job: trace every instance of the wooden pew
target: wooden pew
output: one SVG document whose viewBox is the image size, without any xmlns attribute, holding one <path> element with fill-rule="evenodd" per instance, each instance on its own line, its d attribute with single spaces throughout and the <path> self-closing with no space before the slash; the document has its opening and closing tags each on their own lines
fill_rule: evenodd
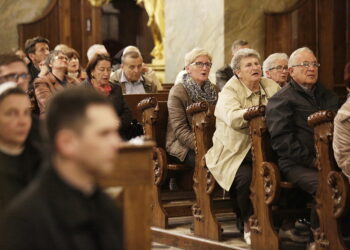
<svg viewBox="0 0 350 250">
<path fill-rule="evenodd" d="M 182 164 L 171 163 L 168 159 L 165 148 L 166 138 L 166 130 L 168 119 L 167 102 L 161 101 L 157 101 L 155 97 L 148 97 L 140 102 L 138 105 L 138 109 L 142 112 L 142 123 L 144 127 L 145 136 L 155 141 L 156 145 L 154 148 L 153 163 L 153 174 L 152 197 L 152 226 L 163 228 L 168 228 L 168 221 L 169 217 L 174 217 L 187 216 L 191 215 L 191 207 L 194 201 L 194 193 L 192 189 L 193 182 L 192 184 L 193 169 L 192 169 Z M 177 180 L 182 192 L 168 191 L 165 186 L 167 178 L 171 172 L 186 172 Z"/>
<path fill-rule="evenodd" d="M 332 111 L 320 111 L 308 117 L 308 124 L 314 128 L 314 133 L 317 163 L 319 173 L 318 188 L 316 195 L 316 200 L 317 204 L 316 209 L 319 217 L 320 227 L 314 234 L 316 245 L 316 249 L 335 249 L 340 250 L 350 248 L 350 242 L 347 242 L 347 247 L 342 236 L 342 232 L 340 224 L 342 218 L 348 211 L 350 201 L 349 196 L 350 191 L 349 186 L 349 182 L 338 167 L 335 161 L 332 146 L 333 132 L 333 121 L 336 113 Z"/>
<path fill-rule="evenodd" d="M 221 226 L 216 217 L 215 212 L 225 211 L 228 212 L 232 212 L 232 201 L 229 201 L 229 197 L 222 197 L 223 191 L 217 184 L 214 178 L 206 167 L 205 159 L 204 156 L 212 145 L 212 138 L 215 131 L 215 117 L 214 115 L 215 105 L 211 105 L 204 101 L 199 103 L 195 103 L 186 108 L 187 113 L 192 114 L 192 129 L 195 134 L 196 146 L 195 150 L 196 154 L 196 161 L 195 170 L 193 178 L 194 183 L 193 188 L 196 195 L 196 202 L 192 207 L 192 211 L 194 218 L 194 234 L 200 237 L 218 241 L 222 241 L 222 233 Z M 221 200 L 217 200 L 217 195 L 216 188 L 221 196 Z"/>
<path fill-rule="evenodd" d="M 138 94 L 124 94 L 123 96 L 125 101 L 130 109 L 133 116 L 138 122 L 142 122 L 142 113 L 138 111 L 137 106 L 140 101 L 147 98 L 148 97 L 153 97 L 157 99 L 159 101 L 167 101 L 168 97 L 168 92 L 164 92 L 160 93 L 156 93 Z"/>
<path fill-rule="evenodd" d="M 243 117 L 249 122 L 250 135 L 252 144 L 252 152 L 253 164 L 252 181 L 250 189 L 251 193 L 250 197 L 253 205 L 253 214 L 249 220 L 251 232 L 252 249 L 280 249 L 281 245 L 276 229 L 275 229 L 272 214 L 272 207 L 279 198 L 279 194 L 282 188 L 293 189 L 293 183 L 282 181 L 277 163 L 277 158 L 271 146 L 269 133 L 266 125 L 265 114 L 266 105 L 250 107 Z"/>
<path fill-rule="evenodd" d="M 124 242 L 124 249 L 132 250 L 151 249 L 151 233 L 150 229 L 151 223 L 151 209 L 150 205 L 151 201 L 152 177 L 152 165 L 153 143 L 147 142 L 142 145 L 137 145 L 125 144 L 121 147 L 118 158 L 116 162 L 114 172 L 110 175 L 99 180 L 100 185 L 107 189 L 107 193 L 111 194 L 117 205 L 122 208 L 123 214 Z"/>
</svg>

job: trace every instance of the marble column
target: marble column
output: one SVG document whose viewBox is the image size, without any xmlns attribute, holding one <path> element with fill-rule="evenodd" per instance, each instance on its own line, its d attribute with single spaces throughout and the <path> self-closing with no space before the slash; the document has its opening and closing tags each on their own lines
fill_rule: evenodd
<svg viewBox="0 0 350 250">
<path fill-rule="evenodd" d="M 264 20 L 264 12 L 280 12 L 286 10 L 295 4 L 299 0 L 252 0 L 248 1 L 244 0 L 175 0 L 165 0 L 165 44 L 166 82 L 174 82 L 176 75 L 184 66 L 184 55 L 194 47 L 201 47 L 208 50 L 213 55 L 213 65 L 210 75 L 210 79 L 215 83 L 215 74 L 216 70 L 231 60 L 231 54 L 230 50 L 232 42 L 237 39 L 243 39 L 249 41 L 252 47 L 258 51 L 264 60 L 265 25 Z"/>
</svg>

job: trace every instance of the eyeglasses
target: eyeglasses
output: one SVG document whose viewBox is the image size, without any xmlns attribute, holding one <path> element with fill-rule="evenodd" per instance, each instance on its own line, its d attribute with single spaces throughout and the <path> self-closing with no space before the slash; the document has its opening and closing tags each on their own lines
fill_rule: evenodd
<svg viewBox="0 0 350 250">
<path fill-rule="evenodd" d="M 276 69 L 278 71 L 288 70 L 288 66 L 287 65 L 283 66 L 282 65 L 278 65 L 278 66 L 273 67 L 268 70 L 272 70 Z"/>
<path fill-rule="evenodd" d="M 207 62 L 206 63 L 200 62 L 194 62 L 189 65 L 193 65 L 199 68 L 203 68 L 205 66 L 209 68 L 211 68 L 212 64 L 213 63 Z"/>
<path fill-rule="evenodd" d="M 27 73 L 18 74 L 16 73 L 12 73 L 14 74 L 3 75 L 5 76 L 0 76 L 0 82 L 8 81 L 12 81 L 17 82 L 19 78 L 21 78 L 25 80 L 29 80 L 31 76 Z"/>
<path fill-rule="evenodd" d="M 64 56 L 57 56 L 56 55 L 55 60 L 60 59 L 58 60 L 63 60 L 68 61 L 68 57 Z"/>
<path fill-rule="evenodd" d="M 320 67 L 320 63 L 316 62 L 308 62 L 307 61 L 303 62 L 303 63 L 291 66 L 292 67 L 302 66 L 303 67 L 308 68 L 312 66 L 316 68 Z"/>
</svg>

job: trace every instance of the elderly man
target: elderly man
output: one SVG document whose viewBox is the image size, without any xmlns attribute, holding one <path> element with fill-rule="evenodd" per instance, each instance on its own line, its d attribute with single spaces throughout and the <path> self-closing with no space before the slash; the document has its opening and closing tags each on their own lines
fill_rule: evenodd
<svg viewBox="0 0 350 250">
<path fill-rule="evenodd" d="M 97 54 L 104 54 L 109 55 L 108 51 L 107 50 L 104 45 L 100 44 L 95 44 L 91 46 L 90 46 L 87 52 L 87 57 L 89 61 Z"/>
<path fill-rule="evenodd" d="M 287 83 L 289 74 L 288 69 L 288 58 L 287 54 L 283 53 L 274 53 L 267 57 L 263 63 L 263 68 L 264 76 L 273 80 L 278 83 L 281 87 L 285 86 Z"/>
<path fill-rule="evenodd" d="M 222 89 L 226 83 L 234 74 L 233 70 L 231 66 L 232 65 L 228 65 L 228 64 L 217 70 L 216 75 L 216 84 L 219 88 L 221 91 Z M 235 40 L 232 45 L 231 50 L 232 54 L 232 58 L 233 58 L 235 53 L 239 50 L 243 48 L 248 48 L 250 47 L 247 41 L 243 40 Z"/>
<path fill-rule="evenodd" d="M 153 93 L 157 92 L 157 87 L 159 84 L 159 80 L 154 77 L 152 78 L 146 75 L 143 71 L 143 59 L 140 53 L 136 51 L 130 51 L 123 54 L 121 61 L 122 61 L 121 68 L 114 72 L 110 77 L 110 81 L 121 86 L 123 94 L 136 94 Z"/>
<path fill-rule="evenodd" d="M 298 49 L 292 53 L 288 62 L 289 71 L 291 78 L 290 82 L 270 99 L 267 105 L 266 116 L 267 124 L 271 137 L 272 148 L 277 152 L 279 167 L 284 177 L 289 181 L 295 184 L 308 194 L 313 195 L 316 193 L 318 181 L 318 173 L 315 167 L 316 163 L 316 155 L 314 145 L 313 129 L 307 125 L 307 120 L 308 116 L 320 110 L 328 109 L 335 110 L 338 108 L 338 99 L 335 94 L 325 89 L 318 81 L 318 69 L 320 66 L 314 54 L 309 48 L 304 47 Z M 315 229 L 318 225 L 317 216 L 313 208 L 311 219 L 311 227 Z"/>
<path fill-rule="evenodd" d="M 47 113 L 46 125 L 51 155 L 49 164 L 43 173 L 31 184 L 29 188 L 14 200 L 5 212 L 0 225 L 0 249 L 26 249 L 30 250 L 43 249 L 75 249 L 79 250 L 94 249 L 122 249 L 122 230 L 121 215 L 114 203 L 98 186 L 96 181 L 98 176 L 110 174 L 116 161 L 117 152 L 120 144 L 120 139 L 118 132 L 119 120 L 111 103 L 103 96 L 91 89 L 74 88 L 64 90 L 55 96 L 50 103 Z"/>
</svg>

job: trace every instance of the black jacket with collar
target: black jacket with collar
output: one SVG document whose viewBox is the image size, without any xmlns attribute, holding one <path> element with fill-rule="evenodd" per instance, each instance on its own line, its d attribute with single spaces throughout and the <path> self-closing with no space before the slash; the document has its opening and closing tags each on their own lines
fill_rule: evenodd
<svg viewBox="0 0 350 250">
<path fill-rule="evenodd" d="M 324 88 L 320 83 L 316 83 L 312 94 L 307 92 L 294 81 L 292 80 L 270 99 L 267 105 L 266 114 L 266 119 L 269 132 L 271 136 L 271 141 L 273 149 L 277 152 L 279 166 L 282 171 L 286 171 L 294 166 L 298 166 L 311 167 L 315 158 L 314 139 L 313 129 L 307 123 L 308 116 L 320 110 L 337 110 L 339 106 L 338 101 L 338 97 L 332 92 Z"/>
<path fill-rule="evenodd" d="M 70 186 L 64 181 L 59 176 L 51 166 L 43 172 L 41 176 L 34 181 L 27 190 L 20 195 L 16 199 L 8 208 L 1 220 L 0 229 L 0 249 L 15 250 L 67 249 L 85 250 L 94 249 L 122 249 L 122 230 L 121 213 L 110 198 L 98 188 L 89 196 Z"/>
</svg>

